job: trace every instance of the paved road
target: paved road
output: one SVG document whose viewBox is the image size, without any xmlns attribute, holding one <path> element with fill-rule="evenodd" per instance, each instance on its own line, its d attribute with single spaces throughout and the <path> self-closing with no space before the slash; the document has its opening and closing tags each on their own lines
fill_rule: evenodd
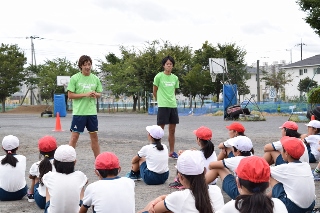
<svg viewBox="0 0 320 213">
<path fill-rule="evenodd" d="M 104 114 L 102 113 L 98 115 L 99 121 L 99 139 L 102 151 L 111 151 L 116 153 L 119 157 L 122 168 L 120 175 L 123 176 L 130 170 L 130 163 L 131 159 L 143 145 L 147 144 L 147 134 L 145 127 L 156 123 L 156 116 L 144 114 Z M 27 157 L 27 167 L 26 176 L 32 163 L 38 160 L 37 140 L 44 135 L 52 135 L 56 137 L 59 144 L 67 144 L 70 136 L 69 127 L 72 117 L 69 113 L 66 117 L 61 117 L 60 121 L 63 131 L 59 132 L 51 131 L 55 129 L 56 122 L 56 118 L 41 118 L 40 115 L 28 114 L 23 115 L 19 114 L 0 113 L 0 139 L 9 134 L 16 135 L 20 140 L 20 145 L 19 152 Z M 213 141 L 215 145 L 227 139 L 229 134 L 225 127 L 233 121 L 224 121 L 221 116 L 202 115 L 204 116 L 186 116 L 180 117 L 180 123 L 177 127 L 176 134 L 176 150 L 196 147 L 195 137 L 191 131 L 203 125 L 213 129 Z M 263 146 L 267 143 L 278 140 L 280 136 L 280 131 L 278 127 L 287 120 L 289 116 L 267 116 L 266 121 L 246 122 L 242 122 L 246 129 L 246 135 L 252 139 L 256 155 L 262 156 L 263 152 Z M 140 181 L 136 183 L 136 210 L 141 209 L 153 198 L 159 195 L 172 192 L 173 190 L 168 188 L 168 183 L 172 181 L 175 175 L 175 170 L 174 166 L 177 160 L 169 159 L 170 175 L 168 182 L 159 186 L 149 186 Z M 77 148 L 77 160 L 76 169 L 83 171 L 88 177 L 90 182 L 97 180 L 93 172 L 94 164 L 94 158 L 90 146 L 89 135 L 85 133 L 80 136 Z M 34 213 L 41 212 L 34 203 L 28 203 L 26 199 L 20 201 L 8 202 L 0 202 L 0 213 L 6 213 L 21 212 Z M 320 206 L 320 200 L 319 182 L 316 182 L 317 189 L 316 194 L 318 199 L 316 206 Z M 304 123 L 299 123 L 299 131 L 304 134 L 307 130 Z M 164 143 L 168 144 L 167 139 L 168 131 L 165 129 Z M 313 168 L 317 164 L 311 164 Z"/>
</svg>

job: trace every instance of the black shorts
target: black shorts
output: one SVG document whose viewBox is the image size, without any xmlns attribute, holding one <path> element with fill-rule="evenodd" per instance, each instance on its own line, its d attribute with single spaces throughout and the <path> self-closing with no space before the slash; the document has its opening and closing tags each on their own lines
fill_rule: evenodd
<svg viewBox="0 0 320 213">
<path fill-rule="evenodd" d="M 179 123 L 179 119 L 178 112 L 177 108 L 160 107 L 158 108 L 157 119 L 157 125 L 172 124 L 177 124 Z"/>
</svg>

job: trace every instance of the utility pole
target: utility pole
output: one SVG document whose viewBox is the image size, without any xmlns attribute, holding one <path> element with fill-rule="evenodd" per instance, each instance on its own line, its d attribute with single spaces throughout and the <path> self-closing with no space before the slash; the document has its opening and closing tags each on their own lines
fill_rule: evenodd
<svg viewBox="0 0 320 213">
<path fill-rule="evenodd" d="M 260 82 L 259 67 L 259 60 L 257 60 L 257 76 L 256 74 L 257 80 L 257 102 L 260 103 Z"/>
<path fill-rule="evenodd" d="M 302 59 L 302 46 L 307 44 L 302 43 L 302 39 L 301 38 L 301 43 L 294 46 L 300 46 L 301 50 L 301 61 Z"/>
</svg>

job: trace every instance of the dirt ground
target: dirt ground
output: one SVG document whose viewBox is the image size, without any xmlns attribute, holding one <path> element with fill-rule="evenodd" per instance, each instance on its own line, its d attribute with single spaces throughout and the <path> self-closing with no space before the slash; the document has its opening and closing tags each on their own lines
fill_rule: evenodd
<svg viewBox="0 0 320 213">
<path fill-rule="evenodd" d="M 115 153 L 120 158 L 121 170 L 120 176 L 124 176 L 129 171 L 131 167 L 130 163 L 132 158 L 142 146 L 148 143 L 145 127 L 156 123 L 156 116 L 146 114 L 98 113 L 99 125 L 99 142 L 101 147 L 101 151 L 110 151 Z M 36 109 L 37 107 L 26 108 L 23 113 L 17 109 L 4 113 L 0 113 L 0 139 L 9 134 L 17 136 L 20 140 L 19 153 L 27 156 L 27 163 L 26 178 L 32 164 L 38 160 L 39 154 L 37 146 L 37 142 L 39 138 L 45 135 L 51 135 L 56 137 L 59 145 L 68 143 L 70 136 L 69 128 L 72 116 L 69 112 L 66 117 L 61 117 L 60 122 L 63 131 L 59 132 L 55 131 L 56 122 L 58 122 L 57 118 L 40 117 L 40 113 L 46 108 Z M 216 146 L 221 142 L 228 138 L 228 133 L 225 127 L 233 121 L 224 121 L 221 116 L 202 115 L 204 116 L 181 116 L 176 131 L 176 150 L 196 147 L 195 138 L 192 132 L 195 129 L 203 125 L 207 126 L 213 130 L 213 141 Z M 248 122 L 242 122 L 246 129 L 246 134 L 253 142 L 256 155 L 262 156 L 263 152 L 263 146 L 268 143 L 278 140 L 280 136 L 279 126 L 288 119 L 288 116 L 266 116 L 266 121 Z M 152 199 L 160 195 L 173 192 L 175 190 L 169 188 L 168 184 L 173 181 L 176 172 L 175 168 L 176 160 L 169 159 L 170 176 L 167 182 L 163 185 L 151 186 L 146 185 L 143 181 L 136 182 L 135 192 L 136 194 L 136 210 L 140 210 Z M 76 150 L 77 152 L 77 160 L 76 169 L 86 173 L 90 183 L 98 180 L 94 173 L 94 157 L 90 147 L 89 135 L 85 133 L 80 136 Z M 25 197 L 23 200 L 6 202 L 0 201 L 0 212 L 3 213 L 39 213 L 44 211 L 37 207 L 35 203 L 29 203 Z M 320 207 L 320 195 L 319 186 L 320 182 L 315 182 L 317 199 L 316 206 Z M 299 123 L 299 131 L 304 134 L 307 129 L 304 123 Z M 168 145 L 167 139 L 168 133 L 166 127 L 163 142 Z M 225 202 L 230 201 L 228 197 L 224 196 Z M 313 169 L 317 164 L 310 164 Z M 222 186 L 219 180 L 217 185 Z M 28 177 L 26 182 L 30 184 Z M 92 212 L 91 207 L 88 212 Z"/>
</svg>

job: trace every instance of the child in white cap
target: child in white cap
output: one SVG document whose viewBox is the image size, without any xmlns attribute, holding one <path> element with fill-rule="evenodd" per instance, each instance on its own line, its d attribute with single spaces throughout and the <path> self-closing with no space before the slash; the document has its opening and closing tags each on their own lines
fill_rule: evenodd
<svg viewBox="0 0 320 213">
<path fill-rule="evenodd" d="M 75 164 L 76 160 L 76 151 L 72 146 L 68 145 L 60 145 L 56 150 L 54 156 L 54 164 L 56 172 L 50 171 L 44 175 L 42 179 L 45 186 L 47 190 L 46 196 L 46 200 L 45 213 L 78 213 L 80 208 L 79 201 L 81 205 L 84 189 L 84 187 L 87 182 L 87 178 L 85 174 L 80 171 L 74 171 Z"/>
<path fill-rule="evenodd" d="M 80 213 L 86 213 L 89 207 L 92 206 L 93 212 L 98 213 L 110 212 L 117 213 L 135 213 L 135 194 L 134 189 L 135 185 L 133 180 L 127 178 L 119 177 L 118 175 L 121 170 L 118 158 L 114 153 L 108 152 L 104 152 L 99 154 L 95 160 L 95 172 L 99 179 L 99 180 L 95 182 L 88 185 L 85 190 L 84 194 L 83 203 L 79 212 Z"/>
<path fill-rule="evenodd" d="M 219 187 L 215 185 L 207 185 L 205 181 L 205 171 L 206 171 L 202 152 L 198 151 L 187 150 L 178 157 L 177 163 L 177 167 L 179 179 L 186 189 L 180 191 L 176 191 L 170 194 L 160 196 L 154 200 L 149 203 L 141 212 L 153 212 L 157 213 L 170 212 L 181 212 L 185 213 L 198 212 L 203 212 L 207 213 L 211 212 L 215 212 L 221 208 L 224 204 L 223 196 Z"/>
<path fill-rule="evenodd" d="M 212 132 L 209 128 L 205 126 L 202 126 L 197 129 L 193 131 L 193 132 L 196 137 L 196 142 L 200 148 L 200 150 L 202 153 L 205 164 L 206 169 L 208 170 L 209 164 L 210 162 L 217 161 L 217 158 L 216 153 L 214 149 L 214 145 L 211 140 L 212 138 Z M 184 188 L 177 177 L 176 177 L 174 182 L 169 184 L 170 189 L 171 188 L 182 189 Z M 178 154 L 180 155 L 186 150 L 179 150 Z M 217 180 L 214 180 L 214 181 L 209 184 L 215 184 Z"/>
<path fill-rule="evenodd" d="M 264 148 L 264 154 L 263 156 L 265 159 L 269 164 L 270 165 L 274 164 L 276 166 L 287 162 L 284 161 L 281 154 L 282 146 L 281 142 L 280 141 L 273 142 L 265 145 Z M 298 126 L 295 122 L 291 121 L 286 121 L 278 128 L 281 129 L 281 137 L 286 136 L 298 138 L 300 139 L 301 135 L 298 131 Z M 304 144 L 305 148 L 305 153 L 301 156 L 300 161 L 309 163 L 309 159 L 307 147 Z"/>
<path fill-rule="evenodd" d="M 270 176 L 270 167 L 264 158 L 256 156 L 250 156 L 241 160 L 236 170 L 237 177 L 236 179 L 238 190 L 241 194 L 234 200 L 232 200 L 227 203 L 219 210 L 215 213 L 239 213 L 243 212 L 247 213 L 251 212 L 270 213 L 286 213 L 288 212 L 285 205 L 277 198 L 271 198 L 266 195 L 266 190 L 269 186 Z"/>
<path fill-rule="evenodd" d="M 26 157 L 22 155 L 17 154 L 16 152 L 19 146 L 19 140 L 16 136 L 8 135 L 3 138 L 2 143 L 2 147 L 6 154 L 6 155 L 0 157 L 1 162 L 0 167 L 0 200 L 3 201 L 21 200 L 27 193 L 28 188 L 27 188 L 25 176 L 26 166 Z"/>
<path fill-rule="evenodd" d="M 56 139 L 52 136 L 44 136 L 38 140 L 38 146 L 40 154 L 40 156 L 43 156 L 41 160 L 34 163 L 31 167 L 29 171 L 29 177 L 31 180 L 31 185 L 27 197 L 28 195 L 28 200 L 29 202 L 33 202 L 35 201 L 39 208 L 43 209 L 45 208 L 46 200 L 46 188 L 43 183 L 42 178 L 47 172 L 52 171 L 56 171 L 54 166 L 53 165 L 54 155 L 55 151 L 57 148 L 57 144 Z"/>
<path fill-rule="evenodd" d="M 312 211 L 315 204 L 315 186 L 311 169 L 310 165 L 308 163 L 299 161 L 299 159 L 304 152 L 304 147 L 300 140 L 296 138 L 292 137 L 285 136 L 280 139 L 283 149 L 281 153 L 284 160 L 288 162 L 287 164 L 282 164 L 277 166 L 271 167 L 271 176 L 270 183 L 272 190 L 272 197 L 280 199 L 286 206 L 289 213 L 303 213 L 307 212 Z"/>
<path fill-rule="evenodd" d="M 222 182 L 222 189 L 234 200 L 239 194 L 236 183 L 236 180 L 233 174 L 235 170 L 238 166 L 241 160 L 246 157 L 253 155 L 253 146 L 252 142 L 248 137 L 244 136 L 238 136 L 228 140 L 228 144 L 230 144 L 233 149 L 233 153 L 235 157 L 228 158 L 218 161 L 212 162 L 208 165 L 210 170 L 207 173 L 205 177 L 207 183 L 209 183 L 216 179 L 219 175 Z"/>
<path fill-rule="evenodd" d="M 148 139 L 150 144 L 144 146 L 139 150 L 137 155 L 133 157 L 132 162 L 132 169 L 126 176 L 134 180 L 134 181 L 139 180 L 142 178 L 145 183 L 149 185 L 156 185 L 165 183 L 169 176 L 168 157 L 168 150 L 166 145 L 161 143 L 161 138 L 163 137 L 164 133 L 163 129 L 157 125 L 153 125 L 151 126 L 147 126 L 146 129 L 148 133 Z"/>
</svg>

